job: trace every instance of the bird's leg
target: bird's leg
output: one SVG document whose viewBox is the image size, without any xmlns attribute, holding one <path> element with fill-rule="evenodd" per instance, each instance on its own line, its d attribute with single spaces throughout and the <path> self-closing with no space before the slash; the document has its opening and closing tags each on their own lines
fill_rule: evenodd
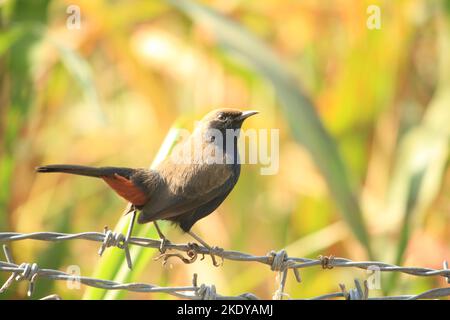
<svg viewBox="0 0 450 320">
<path fill-rule="evenodd" d="M 131 213 L 130 222 L 125 239 L 127 239 L 124 241 L 128 242 L 132 234 L 132 231 L 133 229 L 136 216 L 136 209 L 134 205 L 131 205 L 128 210 L 125 214 L 126 215 L 130 213 Z"/>
<path fill-rule="evenodd" d="M 161 240 L 167 240 L 167 239 L 160 229 L 158 224 L 157 221 L 153 221 L 154 224 L 159 237 L 160 237 Z"/>
<path fill-rule="evenodd" d="M 166 249 L 166 245 L 169 244 L 170 244 L 170 242 L 165 236 L 162 232 L 158 225 L 157 221 L 153 221 L 154 224 L 159 237 L 161 241 L 161 244 L 159 250 L 162 254 L 165 253 Z"/>
<path fill-rule="evenodd" d="M 221 256 L 221 263 L 217 263 L 216 259 L 215 258 L 215 252 L 222 251 L 223 249 L 216 246 L 212 247 L 209 245 L 202 239 L 197 235 L 191 231 L 187 231 L 188 234 L 196 240 L 202 245 L 206 248 L 207 248 L 211 257 L 213 264 L 213 265 L 217 267 L 222 265 L 223 263 L 223 259 Z"/>
</svg>

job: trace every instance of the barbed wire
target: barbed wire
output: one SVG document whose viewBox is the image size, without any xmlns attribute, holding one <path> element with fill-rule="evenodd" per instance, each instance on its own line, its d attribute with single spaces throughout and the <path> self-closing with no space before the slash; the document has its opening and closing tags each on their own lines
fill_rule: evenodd
<svg viewBox="0 0 450 320">
<path fill-rule="evenodd" d="M 102 243 L 99 252 L 100 256 L 107 247 L 113 246 L 124 249 L 129 267 L 131 265 L 128 245 L 135 245 L 147 248 L 159 249 L 162 253 L 155 259 L 162 259 L 164 264 L 171 258 L 177 258 L 186 263 L 194 263 L 200 254 L 204 260 L 205 255 L 217 256 L 224 260 L 254 262 L 269 265 L 272 271 L 278 272 L 278 288 L 272 298 L 277 299 L 282 299 L 288 295 L 284 292 L 288 271 L 293 270 L 297 282 L 301 281 L 299 270 L 304 268 L 320 266 L 324 269 L 341 268 L 355 268 L 367 270 L 374 272 L 398 272 L 414 276 L 427 277 L 436 276 L 446 278 L 447 283 L 450 283 L 450 272 L 447 261 L 444 261 L 442 269 L 437 269 L 418 267 L 403 267 L 376 261 L 353 261 L 349 259 L 330 256 L 321 256 L 317 259 L 289 257 L 286 250 L 270 251 L 267 255 L 259 256 L 241 252 L 225 250 L 217 248 L 211 249 L 195 244 L 174 244 L 169 241 L 164 241 L 140 237 L 126 237 L 122 234 L 106 229 L 102 232 L 86 232 L 74 234 L 51 232 L 18 233 L 14 232 L 0 232 L 0 242 L 4 243 L 29 239 L 54 242 L 80 239 Z M 193 285 L 184 287 L 161 287 L 154 285 L 142 283 L 119 283 L 112 281 L 79 276 L 78 280 L 85 285 L 110 290 L 125 290 L 137 292 L 164 292 L 180 298 L 191 299 L 259 299 L 249 292 L 238 296 L 224 296 L 216 293 L 215 286 L 197 285 L 197 279 L 194 275 Z M 5 252 L 8 262 L 0 261 L 0 271 L 12 272 L 11 276 L 0 290 L 0 293 L 7 289 L 14 280 L 28 280 L 30 284 L 28 293 L 32 294 L 35 277 L 45 277 L 55 280 L 73 280 L 75 276 L 57 270 L 47 269 L 39 269 L 36 264 L 14 264 L 5 246 Z M 430 299 L 450 296 L 450 287 L 432 289 L 417 295 L 408 295 L 368 298 L 367 280 L 361 285 L 360 281 L 355 279 L 355 288 L 347 291 L 344 285 L 340 285 L 341 292 L 327 294 L 310 299 L 322 299 L 343 298 L 351 300 L 362 299 Z M 179 251 L 176 253 L 167 253 L 167 250 Z M 180 254 L 185 253 L 187 257 Z"/>
<path fill-rule="evenodd" d="M 123 283 L 107 280 L 99 279 L 66 273 L 62 271 L 50 269 L 39 269 L 36 264 L 23 264 L 19 265 L 8 262 L 0 261 L 0 271 L 12 272 L 13 273 L 0 289 L 0 293 L 5 292 L 12 284 L 14 280 L 18 281 L 25 280 L 29 280 L 29 287 L 27 295 L 31 296 L 34 287 L 34 283 L 38 277 L 52 280 L 78 282 L 91 287 L 109 290 L 126 290 L 131 292 L 152 293 L 166 293 L 181 298 L 196 300 L 207 299 L 228 300 L 243 299 L 241 300 L 257 299 L 257 297 L 251 294 L 244 294 L 240 296 L 224 296 L 220 295 L 215 292 L 215 286 L 210 286 L 202 285 L 198 286 L 162 287 L 155 285 L 143 283 Z"/>
</svg>

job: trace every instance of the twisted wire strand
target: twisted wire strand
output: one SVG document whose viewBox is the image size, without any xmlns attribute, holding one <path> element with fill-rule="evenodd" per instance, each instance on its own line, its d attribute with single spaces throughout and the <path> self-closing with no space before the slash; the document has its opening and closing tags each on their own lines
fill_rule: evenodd
<svg viewBox="0 0 450 320">
<path fill-rule="evenodd" d="M 196 300 L 204 299 L 204 293 L 208 287 L 202 284 L 200 287 L 196 286 L 161 287 L 156 285 L 143 283 L 121 283 L 109 280 L 98 279 L 90 277 L 74 275 L 62 271 L 50 269 L 40 269 L 36 272 L 40 278 L 45 278 L 58 281 L 78 281 L 83 284 L 92 287 L 110 290 L 126 290 L 131 292 L 152 293 L 166 293 L 181 298 Z M 26 264 L 19 265 L 12 263 L 0 261 L 0 271 L 11 272 L 17 274 L 21 274 L 26 271 Z M 239 296 L 226 296 L 220 295 L 214 292 L 214 296 L 210 292 L 208 297 L 212 296 L 215 299 L 221 300 L 238 299 L 244 300 L 248 294 L 244 294 Z M 18 281 L 23 279 L 15 279 Z M 186 293 L 191 291 L 191 294 Z"/>
<path fill-rule="evenodd" d="M 256 262 L 268 265 L 272 267 L 273 263 L 281 264 L 287 269 L 299 269 L 317 266 L 321 266 L 325 269 L 337 267 L 349 268 L 370 269 L 377 268 L 377 271 L 388 272 L 398 272 L 414 276 L 421 276 L 425 277 L 438 276 L 446 278 L 450 282 L 450 271 L 444 262 L 445 267 L 441 269 L 437 269 L 418 267 L 403 267 L 376 261 L 353 261 L 349 259 L 337 257 L 321 257 L 317 259 L 290 257 L 286 254 L 283 261 L 274 260 L 274 250 L 268 254 L 259 256 L 232 250 L 223 250 L 213 253 L 226 260 L 239 261 Z M 53 242 L 80 239 L 104 243 L 106 237 L 105 233 L 95 232 L 85 232 L 74 234 L 51 232 L 18 233 L 14 232 L 0 232 L 0 242 L 7 242 L 18 241 L 28 239 Z M 186 244 L 181 244 L 165 243 L 165 249 L 175 250 L 185 252 L 190 252 L 194 250 L 199 254 L 209 255 L 209 249 L 202 246 L 197 246 L 193 247 Z M 142 237 L 129 237 L 128 244 L 157 249 L 161 248 L 161 241 Z M 328 259 L 324 267 L 324 258 Z"/>
<path fill-rule="evenodd" d="M 214 285 L 210 286 L 203 285 L 197 286 L 161 287 L 156 285 L 142 283 L 119 283 L 114 281 L 98 279 L 84 276 L 76 276 L 58 270 L 48 269 L 39 269 L 37 272 L 40 278 L 45 278 L 58 281 L 73 281 L 75 277 L 77 281 L 87 286 L 109 290 L 126 290 L 131 292 L 150 293 L 166 293 L 179 298 L 194 300 L 199 300 L 203 299 L 208 300 L 214 299 L 221 300 L 248 300 L 257 299 L 259 298 L 249 292 L 238 296 L 226 296 L 218 294 Z M 450 296 L 450 287 L 442 288 L 432 289 L 416 295 L 389 296 L 368 298 L 368 300 L 405 300 L 428 299 L 435 299 Z M 0 261 L 0 271 L 22 274 L 25 270 L 24 266 L 2 261 Z M 307 299 L 310 300 L 321 300 L 337 298 L 346 298 L 344 292 L 338 292 L 327 294 Z"/>
<path fill-rule="evenodd" d="M 82 276 L 76 276 L 61 271 L 49 269 L 41 269 L 34 263 L 23 263 L 18 265 L 13 262 L 9 250 L 4 246 L 7 262 L 0 261 L 0 271 L 13 273 L 0 289 L 0 293 L 9 288 L 14 281 L 25 280 L 29 282 L 28 296 L 32 294 L 36 277 L 60 281 L 77 281 L 88 286 L 109 290 L 126 290 L 134 292 L 144 292 L 153 293 L 157 292 L 166 293 L 179 298 L 198 300 L 202 299 L 211 300 L 259 299 L 253 293 L 247 293 L 237 296 L 226 296 L 218 294 L 214 285 L 208 286 L 204 284 L 198 286 L 195 274 L 192 286 L 176 287 L 161 287 L 156 285 L 141 283 L 122 283 Z M 293 271 L 297 280 L 301 281 L 298 269 L 320 266 L 325 270 L 336 267 L 355 268 L 388 272 L 400 272 L 409 275 L 427 277 L 434 276 L 445 277 L 450 284 L 450 271 L 446 260 L 442 269 L 437 269 L 418 267 L 402 267 L 378 261 L 353 261 L 345 258 L 321 256 L 317 259 L 289 257 L 285 249 L 276 252 L 272 250 L 267 255 L 257 256 L 237 251 L 220 250 L 213 253 L 221 258 L 236 261 L 256 262 L 271 266 L 271 270 L 278 273 L 279 281 L 279 287 L 274 295 L 274 299 L 290 298 L 284 291 L 288 269 Z M 126 240 L 122 234 L 105 229 L 105 233 L 95 232 L 87 232 L 72 234 L 53 232 L 36 232 L 32 233 L 0 232 L 0 242 L 4 243 L 29 239 L 54 242 L 80 239 L 103 243 L 98 253 L 102 254 L 107 247 L 115 246 L 127 252 L 129 244 L 149 248 L 161 249 L 162 244 L 160 240 L 138 237 L 130 237 Z M 450 287 L 432 289 L 416 295 L 387 296 L 383 297 L 368 297 L 367 282 L 364 282 L 364 289 L 359 281 L 355 279 L 355 288 L 347 290 L 341 283 L 341 292 L 326 294 L 308 299 L 315 300 L 342 298 L 349 300 L 360 300 L 367 299 L 371 300 L 388 299 L 412 300 L 419 299 L 434 299 L 450 296 Z M 174 244 L 169 242 L 164 244 L 164 250 L 175 250 L 191 254 L 194 250 L 196 254 L 211 255 L 210 249 L 201 246 L 193 246 L 189 244 Z"/>
</svg>

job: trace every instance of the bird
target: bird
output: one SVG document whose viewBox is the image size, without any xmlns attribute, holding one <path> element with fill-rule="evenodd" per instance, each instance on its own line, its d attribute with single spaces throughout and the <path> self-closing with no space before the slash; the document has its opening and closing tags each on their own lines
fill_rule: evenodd
<svg viewBox="0 0 450 320">
<path fill-rule="evenodd" d="M 189 136 L 175 146 L 171 154 L 153 169 L 118 167 L 96 167 L 67 164 L 57 164 L 40 166 L 35 169 L 39 173 L 64 173 L 99 178 L 103 180 L 120 196 L 132 204 L 132 209 L 139 212 L 138 220 L 139 224 L 153 222 L 162 241 L 168 241 L 158 226 L 157 220 L 169 220 L 186 232 L 208 249 L 213 249 L 190 229 L 198 221 L 215 211 L 228 196 L 238 181 L 241 169 L 238 147 L 238 139 L 243 122 L 248 118 L 260 112 L 253 110 L 247 111 L 231 108 L 223 108 L 213 110 L 204 116 Z"/>
</svg>

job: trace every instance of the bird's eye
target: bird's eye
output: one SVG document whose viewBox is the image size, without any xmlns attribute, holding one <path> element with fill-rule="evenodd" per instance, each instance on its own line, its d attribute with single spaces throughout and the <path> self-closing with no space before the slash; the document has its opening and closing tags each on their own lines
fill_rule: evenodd
<svg viewBox="0 0 450 320">
<path fill-rule="evenodd" d="M 221 121 L 227 120 L 226 119 L 226 118 L 225 114 L 222 113 L 218 115 L 218 119 Z"/>
</svg>

